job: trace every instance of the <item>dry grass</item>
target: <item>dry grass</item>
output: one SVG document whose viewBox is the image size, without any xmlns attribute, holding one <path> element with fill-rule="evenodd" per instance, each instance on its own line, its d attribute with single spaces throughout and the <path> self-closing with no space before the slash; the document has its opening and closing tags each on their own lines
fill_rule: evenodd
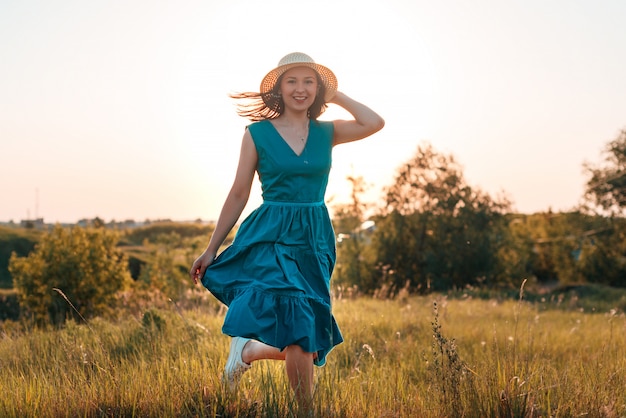
<svg viewBox="0 0 626 418">
<path fill-rule="evenodd" d="M 362 298 L 335 301 L 335 313 L 347 341 L 330 354 L 327 366 L 317 369 L 316 416 L 345 417 L 570 417 L 626 417 L 626 317 L 617 311 L 593 314 L 546 309 L 523 302 L 483 300 L 450 300 L 440 297 L 412 297 L 399 301 Z M 219 381 L 230 341 L 219 332 L 223 316 L 212 308 L 181 311 L 173 309 L 147 310 L 142 317 L 116 322 L 93 320 L 88 325 L 71 323 L 64 330 L 24 330 L 18 323 L 3 323 L 0 344 L 0 417 L 116 416 L 135 417 L 291 416 L 295 409 L 281 363 L 259 362 L 246 376 L 237 394 L 227 394 Z"/>
</svg>

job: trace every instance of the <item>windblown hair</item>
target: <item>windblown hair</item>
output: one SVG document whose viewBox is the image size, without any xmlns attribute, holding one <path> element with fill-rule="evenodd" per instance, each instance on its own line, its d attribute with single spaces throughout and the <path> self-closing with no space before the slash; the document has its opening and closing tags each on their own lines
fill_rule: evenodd
<svg viewBox="0 0 626 418">
<path fill-rule="evenodd" d="M 249 92 L 231 94 L 230 97 L 237 100 L 237 113 L 241 116 L 255 122 L 270 119 L 274 119 L 281 115 L 284 111 L 284 102 L 282 97 L 279 92 L 279 87 L 284 75 L 280 75 L 271 91 L 263 93 Z M 327 104 L 324 100 L 326 89 L 319 74 L 316 72 L 317 79 L 319 87 L 315 100 L 308 110 L 308 117 L 314 121 L 327 109 Z"/>
</svg>

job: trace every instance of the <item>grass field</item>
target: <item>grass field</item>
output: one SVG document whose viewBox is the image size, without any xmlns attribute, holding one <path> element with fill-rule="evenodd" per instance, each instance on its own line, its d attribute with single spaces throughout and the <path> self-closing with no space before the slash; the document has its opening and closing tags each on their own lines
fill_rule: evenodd
<svg viewBox="0 0 626 418">
<path fill-rule="evenodd" d="M 626 318 L 620 309 L 591 313 L 577 309 L 553 309 L 551 301 L 531 303 L 515 300 L 450 299 L 435 295 L 427 297 L 407 297 L 400 300 L 378 300 L 365 297 L 335 301 L 334 310 L 346 341 L 329 355 L 327 366 L 316 369 L 315 417 L 626 417 Z M 258 362 L 244 378 L 239 391 L 233 394 L 225 392 L 219 379 L 228 353 L 229 339 L 220 333 L 223 312 L 210 298 L 205 304 L 182 310 L 175 307 L 155 309 L 117 321 L 93 320 L 86 324 L 71 323 L 62 330 L 25 330 L 21 324 L 8 321 L 0 326 L 0 417 L 119 417 L 213 417 L 292 416 L 295 409 L 281 363 Z"/>
</svg>

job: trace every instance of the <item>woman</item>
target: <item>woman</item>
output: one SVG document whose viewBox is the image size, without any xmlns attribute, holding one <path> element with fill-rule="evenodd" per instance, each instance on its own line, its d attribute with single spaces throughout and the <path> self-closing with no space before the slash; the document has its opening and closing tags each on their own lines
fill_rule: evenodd
<svg viewBox="0 0 626 418">
<path fill-rule="evenodd" d="M 212 294 L 229 307 L 221 331 L 233 337 L 224 375 L 225 380 L 232 388 L 254 361 L 264 359 L 284 360 L 288 378 L 300 406 L 310 406 L 313 393 L 313 365 L 323 366 L 329 351 L 343 340 L 331 311 L 329 284 L 335 261 L 335 237 L 324 199 L 331 163 L 332 146 L 361 139 L 381 130 L 385 123 L 378 114 L 337 90 L 337 79 L 331 70 L 315 62 L 304 53 L 290 53 L 262 79 L 260 93 L 245 93 L 232 96 L 246 102 L 239 107 L 239 114 L 254 121 L 244 132 L 235 180 L 227 197 L 207 248 L 193 264 L 189 274 L 197 284 L 199 279 Z M 239 218 L 247 202 L 255 172 L 260 176 L 264 203 L 248 216 L 240 226 L 232 245 L 216 257 L 218 249 Z M 326 108 L 328 102 L 342 107 L 353 116 L 354 120 L 316 121 Z"/>
</svg>

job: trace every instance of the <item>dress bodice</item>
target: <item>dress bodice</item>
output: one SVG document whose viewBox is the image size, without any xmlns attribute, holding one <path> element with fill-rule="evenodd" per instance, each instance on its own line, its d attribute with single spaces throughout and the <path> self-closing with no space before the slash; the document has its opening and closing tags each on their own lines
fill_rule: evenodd
<svg viewBox="0 0 626 418">
<path fill-rule="evenodd" d="M 323 201 L 328 181 L 332 160 L 332 148 L 333 126 L 332 122 L 309 121 L 309 134 L 303 151 L 298 155 L 283 138 L 270 121 L 266 120 L 252 124 L 248 128 L 252 136 L 258 155 L 258 162 L 257 170 L 261 184 L 264 201 L 283 202 L 310 203 Z"/>
</svg>

